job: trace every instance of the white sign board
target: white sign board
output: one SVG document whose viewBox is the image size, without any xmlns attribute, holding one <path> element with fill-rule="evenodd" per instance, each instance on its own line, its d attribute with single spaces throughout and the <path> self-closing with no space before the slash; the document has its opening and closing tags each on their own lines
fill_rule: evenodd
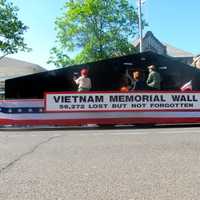
<svg viewBox="0 0 200 200">
<path fill-rule="evenodd" d="M 181 92 L 173 93 L 167 93 L 163 92 L 159 93 L 158 92 L 154 93 L 150 92 L 142 92 L 115 93 L 111 92 L 105 93 L 80 93 L 47 93 L 45 96 L 45 105 L 46 111 L 53 112 L 59 112 L 63 111 L 67 112 L 88 111 L 143 111 L 172 110 L 200 110 L 200 93 L 179 93 Z"/>
</svg>

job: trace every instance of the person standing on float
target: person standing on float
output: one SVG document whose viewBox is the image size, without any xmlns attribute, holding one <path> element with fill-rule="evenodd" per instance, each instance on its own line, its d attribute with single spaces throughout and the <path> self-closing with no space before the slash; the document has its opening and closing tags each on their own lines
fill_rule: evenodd
<svg viewBox="0 0 200 200">
<path fill-rule="evenodd" d="M 88 76 L 88 70 L 84 68 L 85 69 L 82 69 L 80 73 L 81 73 L 81 76 L 79 78 L 75 79 L 75 82 L 78 86 L 78 90 L 79 92 L 84 91 L 88 91 L 90 90 L 92 86 L 91 85 L 91 81 L 89 77 Z"/>
<path fill-rule="evenodd" d="M 160 74 L 156 71 L 155 66 L 156 65 L 150 65 L 149 67 L 148 65 L 149 73 L 149 74 L 146 82 L 149 89 L 154 90 L 160 90 L 161 86 L 161 79 Z"/>
<path fill-rule="evenodd" d="M 142 76 L 140 71 L 134 71 L 133 74 L 133 84 L 131 90 L 145 90 L 146 88 L 146 84 L 144 80 L 143 82 Z"/>
</svg>

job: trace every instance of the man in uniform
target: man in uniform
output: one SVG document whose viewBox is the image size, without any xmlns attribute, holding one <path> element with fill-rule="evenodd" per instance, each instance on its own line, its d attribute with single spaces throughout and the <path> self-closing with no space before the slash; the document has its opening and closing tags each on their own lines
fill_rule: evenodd
<svg viewBox="0 0 200 200">
<path fill-rule="evenodd" d="M 160 74 L 156 71 L 155 66 L 156 65 L 150 65 L 149 67 L 148 65 L 149 73 L 149 74 L 146 82 L 148 87 L 153 90 L 160 90 L 161 79 Z"/>
</svg>

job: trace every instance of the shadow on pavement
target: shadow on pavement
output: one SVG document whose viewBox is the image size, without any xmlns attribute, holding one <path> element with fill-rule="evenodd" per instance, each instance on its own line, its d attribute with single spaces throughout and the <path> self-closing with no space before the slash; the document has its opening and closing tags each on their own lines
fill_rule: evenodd
<svg viewBox="0 0 200 200">
<path fill-rule="evenodd" d="M 91 130 L 103 130 L 114 129 L 112 130 L 119 129 L 150 129 L 169 128 L 183 128 L 200 127 L 200 124 L 170 124 L 154 125 L 150 125 L 147 124 L 143 125 L 114 125 L 116 126 L 108 125 L 103 126 L 93 125 L 74 126 L 0 126 L 0 131 L 42 131 L 68 130 L 80 130 L 84 131 Z"/>
</svg>

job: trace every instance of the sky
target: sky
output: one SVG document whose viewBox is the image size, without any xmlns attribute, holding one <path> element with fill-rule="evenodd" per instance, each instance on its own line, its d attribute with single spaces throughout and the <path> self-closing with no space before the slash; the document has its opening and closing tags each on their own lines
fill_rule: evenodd
<svg viewBox="0 0 200 200">
<path fill-rule="evenodd" d="M 177 48 L 193 53 L 195 55 L 200 53 L 200 30 L 199 26 L 200 14 L 199 10 L 200 8 L 200 0 L 192 0 L 188 1 L 180 0 L 145 0 L 142 9 L 145 21 L 148 23 L 148 27 L 145 28 L 144 33 L 147 31 L 152 31 L 155 36 L 162 42 L 166 42 Z M 55 20 L 62 15 L 63 11 L 62 9 L 66 0 L 11 0 L 19 9 L 18 16 L 23 23 L 29 27 L 28 31 L 24 34 L 25 41 L 32 50 L 31 52 L 27 53 L 22 52 L 7 56 L 37 64 L 49 70 L 56 68 L 51 64 L 50 66 L 46 63 L 50 55 L 50 49 L 55 46 L 56 35 L 55 26 Z M 136 5 L 136 0 L 129 0 L 131 4 Z"/>
</svg>

